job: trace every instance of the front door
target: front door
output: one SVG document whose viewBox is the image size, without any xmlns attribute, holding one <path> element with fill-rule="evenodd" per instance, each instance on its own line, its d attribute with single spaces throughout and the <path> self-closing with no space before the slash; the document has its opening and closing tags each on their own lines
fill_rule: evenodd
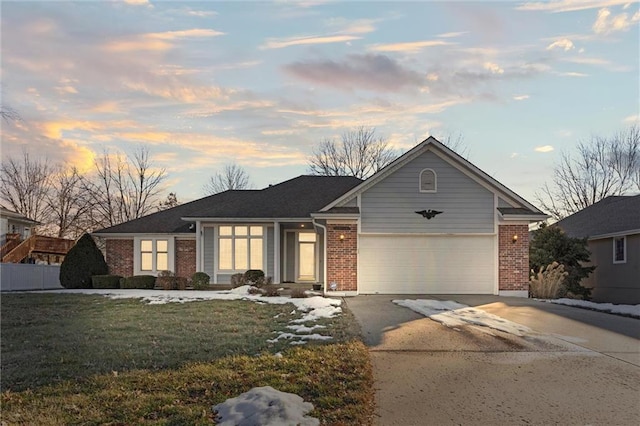
<svg viewBox="0 0 640 426">
<path fill-rule="evenodd" d="M 316 281 L 316 233 L 298 233 L 298 244 L 297 281 Z"/>
</svg>

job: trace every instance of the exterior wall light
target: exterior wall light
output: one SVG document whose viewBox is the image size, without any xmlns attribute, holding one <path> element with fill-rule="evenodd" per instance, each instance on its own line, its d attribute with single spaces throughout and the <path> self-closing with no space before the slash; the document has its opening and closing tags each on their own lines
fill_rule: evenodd
<svg viewBox="0 0 640 426">
<path fill-rule="evenodd" d="M 341 241 L 345 239 L 345 235 L 344 234 L 340 234 L 339 238 Z"/>
<path fill-rule="evenodd" d="M 512 238 L 512 243 L 516 243 L 518 239 L 518 235 L 516 234 L 514 234 Z"/>
</svg>

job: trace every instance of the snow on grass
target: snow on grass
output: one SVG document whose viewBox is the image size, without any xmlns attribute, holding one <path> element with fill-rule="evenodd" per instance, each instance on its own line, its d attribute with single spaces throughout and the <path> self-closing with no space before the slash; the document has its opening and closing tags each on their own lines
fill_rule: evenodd
<svg viewBox="0 0 640 426">
<path fill-rule="evenodd" d="M 279 391 L 269 386 L 255 388 L 237 397 L 228 399 L 224 402 L 213 407 L 217 414 L 216 423 L 221 426 L 250 426 L 254 425 L 269 426 L 291 425 L 314 426 L 321 424 L 318 419 L 305 415 L 313 409 L 313 404 L 306 402 L 298 395 Z"/>
<path fill-rule="evenodd" d="M 626 315 L 631 316 L 636 318 L 640 318 L 640 305 L 630 305 L 606 303 L 597 303 L 588 301 L 564 298 L 559 299 L 549 300 L 552 303 L 579 307 L 615 314 Z"/>
<path fill-rule="evenodd" d="M 249 293 L 251 286 L 247 285 L 224 291 L 195 291 L 114 289 L 70 289 L 42 291 L 48 293 L 96 294 L 114 299 L 139 298 L 150 304 L 183 303 L 210 300 L 247 300 L 257 303 L 282 304 L 291 303 L 297 308 L 291 312 L 292 316 L 298 311 L 306 314 L 301 318 L 290 321 L 288 328 L 294 330 L 296 334 L 284 333 L 269 342 L 274 342 L 282 338 L 291 339 L 290 344 L 304 344 L 309 340 L 329 340 L 331 336 L 322 336 L 318 334 L 308 335 L 312 330 L 323 327 L 317 324 L 310 328 L 301 324 L 312 322 L 325 318 L 332 318 L 342 313 L 341 305 L 342 299 L 333 299 L 317 296 L 307 298 L 269 297 Z M 286 334 L 286 337 L 279 337 Z"/>
<path fill-rule="evenodd" d="M 443 301 L 424 299 L 419 299 L 415 300 L 405 299 L 392 301 L 400 306 L 406 307 L 446 326 L 454 328 L 456 327 L 470 324 L 494 329 L 519 336 L 523 336 L 532 332 L 530 328 L 507 320 L 479 309 L 469 307 L 466 305 L 451 301 Z"/>
</svg>

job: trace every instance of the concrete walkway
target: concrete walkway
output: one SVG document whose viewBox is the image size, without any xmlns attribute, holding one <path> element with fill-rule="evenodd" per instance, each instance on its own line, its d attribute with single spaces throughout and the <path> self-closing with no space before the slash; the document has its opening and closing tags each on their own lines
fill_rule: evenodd
<svg viewBox="0 0 640 426">
<path fill-rule="evenodd" d="M 582 424 L 636 425 L 640 419 L 640 320 L 525 299 L 488 296 L 404 296 L 374 295 L 345 299 L 348 308 L 353 312 L 361 326 L 365 342 L 370 347 L 376 384 L 377 425 L 423 425 Z M 522 337 L 474 326 L 448 328 L 408 309 L 394 304 L 390 300 L 407 298 L 454 300 L 530 327 L 535 333 Z"/>
</svg>

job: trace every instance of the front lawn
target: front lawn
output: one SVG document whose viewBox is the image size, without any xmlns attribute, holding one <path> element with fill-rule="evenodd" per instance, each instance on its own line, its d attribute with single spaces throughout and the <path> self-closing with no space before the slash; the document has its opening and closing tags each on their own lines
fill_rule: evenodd
<svg viewBox="0 0 640 426">
<path fill-rule="evenodd" d="M 320 419 L 325 424 L 369 424 L 373 408 L 372 375 L 367 350 L 358 339 L 358 327 L 350 313 L 315 322 L 328 327 L 321 334 L 334 336 L 332 340 L 293 347 L 286 338 L 269 343 L 277 334 L 291 332 L 286 327 L 292 319 L 303 316 L 289 304 L 276 305 L 242 301 L 206 301 L 152 305 L 133 299 L 110 300 L 102 296 L 61 294 L 3 294 L 1 299 L 2 403 L 2 420 L 8 424 L 213 424 L 212 406 L 258 386 L 271 386 L 281 391 L 295 393 L 314 404 L 315 410 L 309 414 Z"/>
</svg>

